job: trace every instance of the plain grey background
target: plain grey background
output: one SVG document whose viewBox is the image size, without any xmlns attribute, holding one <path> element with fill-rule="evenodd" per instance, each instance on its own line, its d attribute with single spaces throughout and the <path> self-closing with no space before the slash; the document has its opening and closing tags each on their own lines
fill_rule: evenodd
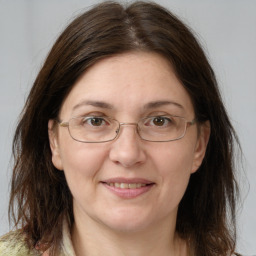
<svg viewBox="0 0 256 256">
<path fill-rule="evenodd" d="M 250 0 L 169 0 L 159 0 L 158 2 L 175 13 L 195 31 L 205 50 L 216 73 L 224 100 L 234 126 L 240 138 L 244 154 L 244 168 L 247 178 L 247 182 L 242 173 L 240 181 L 244 202 L 243 207 L 238 217 L 238 233 L 239 241 L 238 245 L 239 251 L 245 254 L 256 254 L 256 156 L 255 152 L 256 138 L 255 132 L 256 122 L 256 0 Z M 7 214 L 9 183 L 11 172 L 11 167 L 10 163 L 12 138 L 16 122 L 32 83 L 44 60 L 48 51 L 59 34 L 74 17 L 98 1 L 80 0 L 46 0 L 42 1 L 22 0 L 0 0 L 0 132 L 0 160 L 1 164 L 0 193 L 1 198 L 0 211 L 0 234 L 6 233 L 9 229 Z"/>
</svg>

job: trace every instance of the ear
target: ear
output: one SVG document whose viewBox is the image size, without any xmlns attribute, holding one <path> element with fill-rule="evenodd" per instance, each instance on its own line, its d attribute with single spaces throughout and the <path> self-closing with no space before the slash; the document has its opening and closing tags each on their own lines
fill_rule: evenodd
<svg viewBox="0 0 256 256">
<path fill-rule="evenodd" d="M 194 158 L 191 173 L 192 173 L 196 172 L 202 163 L 202 162 L 204 158 L 207 147 L 208 142 L 210 137 L 210 122 L 208 121 L 204 122 L 206 123 L 201 124 L 199 128 L 198 129 L 198 136 L 194 152 Z"/>
<path fill-rule="evenodd" d="M 61 156 L 59 148 L 58 137 L 57 130 L 55 126 L 55 121 L 53 120 L 49 120 L 48 123 L 48 134 L 50 146 L 52 154 L 52 162 L 55 167 L 60 170 L 63 170 L 63 168 Z"/>
</svg>

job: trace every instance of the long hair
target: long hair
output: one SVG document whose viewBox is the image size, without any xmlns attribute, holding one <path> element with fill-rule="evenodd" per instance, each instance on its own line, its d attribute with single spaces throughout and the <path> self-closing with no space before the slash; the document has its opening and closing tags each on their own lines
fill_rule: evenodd
<svg viewBox="0 0 256 256">
<path fill-rule="evenodd" d="M 188 241 L 196 256 L 225 256 L 234 251 L 236 240 L 235 218 L 236 208 L 237 185 L 234 174 L 234 144 L 237 138 L 228 117 L 220 95 L 214 73 L 198 41 L 187 27 L 173 14 L 157 4 L 142 2 L 136 2 L 124 7 L 117 2 L 105 2 L 92 8 L 75 19 L 64 31 L 57 40 L 50 52 L 34 83 L 21 114 L 13 142 L 14 167 L 13 171 L 9 213 L 16 227 L 21 227 L 26 231 L 30 247 L 38 243 L 44 244 L 46 249 L 50 247 L 52 253 L 56 252 L 62 236 L 62 223 L 65 217 L 69 220 L 71 226 L 73 221 L 72 198 L 64 174 L 54 167 L 51 160 L 51 153 L 48 137 L 48 120 L 57 118 L 62 104 L 78 78 L 91 66 L 98 61 L 107 57 L 131 51 L 142 51 L 158 53 L 170 62 L 182 84 L 191 97 L 198 122 L 202 123 L 208 120 L 211 126 L 211 133 L 204 161 L 198 171 L 192 175 L 187 189 L 178 209 L 176 232 L 183 238 Z"/>
</svg>

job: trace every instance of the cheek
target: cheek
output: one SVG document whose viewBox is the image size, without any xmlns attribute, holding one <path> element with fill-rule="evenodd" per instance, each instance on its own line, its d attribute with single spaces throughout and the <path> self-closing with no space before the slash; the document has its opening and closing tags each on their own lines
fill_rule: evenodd
<svg viewBox="0 0 256 256">
<path fill-rule="evenodd" d="M 178 140 L 180 141 L 175 141 L 168 143 L 167 143 L 159 148 L 158 149 L 154 155 L 155 155 L 155 159 L 158 165 L 161 166 L 161 171 L 162 169 L 163 176 L 174 175 L 178 175 L 176 176 L 182 175 L 186 173 L 190 173 L 192 168 L 194 157 L 194 148 L 193 143 L 186 142 L 185 140 Z"/>
<path fill-rule="evenodd" d="M 161 180 L 163 195 L 166 196 L 172 200 L 180 201 L 187 187 L 190 177 L 193 164 L 193 152 L 194 152 L 192 144 L 191 145 L 180 141 L 176 142 L 170 142 L 173 144 L 166 145 L 157 155 L 155 163 L 158 167 L 159 172 Z"/>
<path fill-rule="evenodd" d="M 61 156 L 63 167 L 68 184 L 72 193 L 75 191 L 74 190 L 86 189 L 85 183 L 90 184 L 97 182 L 97 175 L 104 160 L 106 156 L 106 150 L 104 150 L 104 144 L 100 145 L 92 144 L 87 144 L 78 142 L 74 141 L 66 141 L 68 142 L 61 145 Z"/>
</svg>

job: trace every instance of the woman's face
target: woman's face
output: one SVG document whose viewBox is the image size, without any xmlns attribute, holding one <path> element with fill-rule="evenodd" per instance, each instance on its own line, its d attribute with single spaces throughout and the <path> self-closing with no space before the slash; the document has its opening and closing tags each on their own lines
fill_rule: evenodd
<svg viewBox="0 0 256 256">
<path fill-rule="evenodd" d="M 66 127 L 58 127 L 56 133 L 52 128 L 53 122 L 49 121 L 53 165 L 60 170 L 64 171 L 73 199 L 75 221 L 81 223 L 91 223 L 103 225 L 113 230 L 130 231 L 140 230 L 157 225 L 175 224 L 178 206 L 188 184 L 190 175 L 198 169 L 204 156 L 208 135 L 207 129 L 201 128 L 200 136 L 196 125 L 190 126 L 182 139 L 169 142 L 151 142 L 140 139 L 134 125 L 122 126 L 118 138 L 113 141 L 102 143 L 83 143 L 73 140 Z M 135 52 L 119 55 L 101 60 L 84 73 L 75 84 L 62 106 L 59 117 L 62 121 L 67 121 L 74 116 L 92 115 L 112 117 L 120 122 L 135 123 L 144 117 L 158 115 L 172 115 L 181 116 L 190 121 L 195 118 L 194 110 L 189 96 L 174 73 L 169 63 L 162 56 L 152 53 Z"/>
</svg>

